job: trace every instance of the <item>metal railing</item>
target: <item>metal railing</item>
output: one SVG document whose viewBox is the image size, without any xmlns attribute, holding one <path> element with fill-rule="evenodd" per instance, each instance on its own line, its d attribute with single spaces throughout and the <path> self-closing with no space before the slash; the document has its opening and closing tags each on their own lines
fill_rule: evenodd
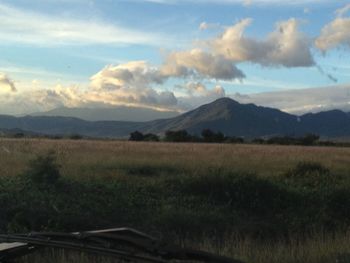
<svg viewBox="0 0 350 263">
<path fill-rule="evenodd" d="M 128 228 L 117 228 L 113 229 L 68 233 L 58 233 L 50 232 L 8 235 L 0 235 L 0 263 L 6 263 L 44 248 L 51 248 L 66 249 L 95 254 L 133 262 L 156 262 L 187 261 L 227 263 L 242 263 L 241 261 L 197 250 L 189 249 L 185 249 L 178 246 L 168 244 L 136 230 Z"/>
</svg>

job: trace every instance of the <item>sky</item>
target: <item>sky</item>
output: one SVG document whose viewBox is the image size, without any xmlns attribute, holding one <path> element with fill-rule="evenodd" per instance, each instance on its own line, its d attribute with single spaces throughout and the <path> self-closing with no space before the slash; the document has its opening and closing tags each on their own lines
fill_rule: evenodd
<svg viewBox="0 0 350 263">
<path fill-rule="evenodd" d="M 224 96 L 230 97 L 244 103 L 249 103 L 278 108 L 287 112 L 300 114 L 332 109 L 350 110 L 350 2 L 340 0 L 163 0 L 0 0 L 0 114 L 26 114 L 54 109 L 60 107 L 106 107 L 123 106 L 148 108 L 163 111 L 186 111 Z"/>
</svg>

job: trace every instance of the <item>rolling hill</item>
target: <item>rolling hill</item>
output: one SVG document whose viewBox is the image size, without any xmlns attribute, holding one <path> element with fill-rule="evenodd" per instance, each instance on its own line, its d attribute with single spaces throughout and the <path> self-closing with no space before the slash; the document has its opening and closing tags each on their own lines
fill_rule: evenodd
<svg viewBox="0 0 350 263">
<path fill-rule="evenodd" d="M 308 133 L 313 133 L 318 134 L 324 137 L 343 137 L 350 136 L 350 114 L 337 110 L 299 116 L 289 114 L 276 109 L 257 106 L 253 104 L 241 104 L 229 98 L 222 98 L 213 102 L 173 118 L 144 122 L 102 121 L 88 121 L 76 118 L 68 117 L 33 116 L 17 117 L 8 116 L 4 115 L 0 116 L 0 128 L 7 129 L 12 129 L 16 128 L 37 133 L 55 135 L 79 134 L 94 137 L 127 137 L 130 132 L 137 130 L 147 133 L 149 132 L 154 133 L 161 134 L 168 130 L 179 130 L 184 129 L 192 133 L 199 133 L 205 128 L 209 128 L 215 131 L 220 131 L 227 135 L 234 136 L 240 136 L 248 138 L 275 136 L 280 135 L 299 136 Z"/>
<path fill-rule="evenodd" d="M 64 107 L 56 108 L 52 110 L 45 112 L 40 112 L 29 114 L 32 116 L 68 117 L 77 118 L 89 121 L 98 121 L 102 120 L 107 121 L 133 121 L 131 122 L 149 121 L 157 119 L 171 118 L 180 114 L 174 111 L 159 111 L 147 108 L 132 107 L 118 106 L 120 107 L 98 108 L 72 108 Z"/>
</svg>

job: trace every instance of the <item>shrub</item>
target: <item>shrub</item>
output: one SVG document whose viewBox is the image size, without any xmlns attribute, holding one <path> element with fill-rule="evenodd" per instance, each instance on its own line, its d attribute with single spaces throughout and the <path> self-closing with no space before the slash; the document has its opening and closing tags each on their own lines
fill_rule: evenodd
<svg viewBox="0 0 350 263">
<path fill-rule="evenodd" d="M 37 184 L 51 185 L 55 184 L 59 180 L 60 176 L 59 166 L 56 161 L 56 157 L 54 152 L 49 152 L 48 154 L 44 155 L 40 155 L 36 158 L 30 162 L 28 170 L 25 172 L 25 176 L 31 181 Z"/>
<path fill-rule="evenodd" d="M 154 134 L 150 133 L 145 135 L 144 136 L 144 141 L 150 141 L 157 142 L 161 139 L 158 138 L 160 137 Z"/>
<path fill-rule="evenodd" d="M 74 140 L 79 140 L 83 139 L 83 136 L 79 134 L 73 134 L 69 136 L 69 139 Z"/>
<path fill-rule="evenodd" d="M 309 134 L 305 135 L 302 139 L 301 137 L 301 144 L 306 146 L 315 145 L 318 141 L 320 137 L 320 136 L 313 134 Z"/>
<path fill-rule="evenodd" d="M 324 187 L 329 187 L 333 185 L 337 181 L 335 176 L 331 173 L 329 169 L 320 164 L 316 162 L 301 162 L 296 165 L 296 167 L 287 172 L 286 175 L 287 182 L 292 185 L 297 186 L 304 188 L 315 189 L 324 189 Z"/>
</svg>

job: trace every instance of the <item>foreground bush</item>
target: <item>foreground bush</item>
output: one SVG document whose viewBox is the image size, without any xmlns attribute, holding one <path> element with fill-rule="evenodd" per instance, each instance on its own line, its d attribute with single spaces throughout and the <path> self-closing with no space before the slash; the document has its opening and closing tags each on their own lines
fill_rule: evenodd
<svg viewBox="0 0 350 263">
<path fill-rule="evenodd" d="M 32 162 L 23 177 L 0 178 L 0 232 L 21 232 L 50 230 L 61 231 L 72 231 L 123 226 L 133 227 L 155 235 L 161 234 L 172 237 L 197 239 L 206 236 L 222 236 L 228 233 L 234 233 L 239 236 L 262 240 L 274 240 L 287 239 L 291 235 L 307 236 L 317 231 L 339 231 L 350 226 L 350 189 L 326 168 L 314 163 L 301 163 L 285 175 L 279 177 L 263 178 L 255 175 L 211 169 L 198 175 L 188 175 L 184 170 L 166 166 L 150 167 L 124 167 L 125 175 L 118 177 L 103 177 L 71 179 L 67 177 L 61 178 L 58 165 L 53 154 L 38 157 Z"/>
<path fill-rule="evenodd" d="M 44 155 L 40 155 L 38 156 L 29 163 L 29 166 L 27 170 L 24 174 L 24 176 L 28 178 L 31 181 L 37 184 L 49 185 L 53 185 L 56 184 L 60 177 L 59 165 L 58 165 L 56 161 L 56 157 L 54 152 L 49 152 L 48 154 Z"/>
</svg>

